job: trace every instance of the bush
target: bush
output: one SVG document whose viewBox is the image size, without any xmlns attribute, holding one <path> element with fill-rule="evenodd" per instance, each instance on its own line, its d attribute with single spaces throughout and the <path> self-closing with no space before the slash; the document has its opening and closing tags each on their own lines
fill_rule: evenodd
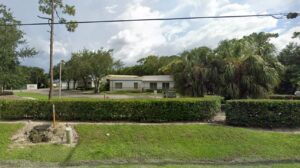
<svg viewBox="0 0 300 168">
<path fill-rule="evenodd" d="M 134 89 L 136 90 L 120 90 L 108 91 L 104 93 L 111 94 L 121 94 L 136 93 L 141 93 L 143 92 L 139 89 Z"/>
<path fill-rule="evenodd" d="M 295 101 L 283 100 L 264 100 L 234 100 L 228 101 L 225 108 L 226 118 L 226 122 L 231 125 L 243 126 L 258 127 L 272 128 L 287 127 L 300 127 L 300 101 L 296 100 Z"/>
<path fill-rule="evenodd" d="M 9 91 L 3 91 L 5 92 L 0 92 L 0 96 L 2 96 L 13 95 L 13 92 Z"/>
<path fill-rule="evenodd" d="M 56 100 L 52 101 L 32 100 L 8 101 L 0 101 L 0 119 L 9 120 L 23 119 L 46 120 L 50 120 L 52 115 L 52 104 L 55 104 L 58 118 L 58 120 L 73 121 L 120 121 L 118 120 L 127 121 L 163 122 L 170 121 L 202 121 L 211 119 L 215 114 L 215 113 L 220 111 L 220 99 L 216 98 L 203 98 L 201 99 L 143 99 L 139 100 L 135 99 L 129 100 Z"/>
<path fill-rule="evenodd" d="M 156 93 L 162 93 L 164 91 L 161 89 L 146 89 L 143 91 L 149 93 L 154 93 L 155 90 L 158 92 Z"/>
<path fill-rule="evenodd" d="M 273 99 L 288 100 L 300 100 L 300 97 L 296 97 L 295 95 L 272 95 L 268 98 Z"/>
</svg>

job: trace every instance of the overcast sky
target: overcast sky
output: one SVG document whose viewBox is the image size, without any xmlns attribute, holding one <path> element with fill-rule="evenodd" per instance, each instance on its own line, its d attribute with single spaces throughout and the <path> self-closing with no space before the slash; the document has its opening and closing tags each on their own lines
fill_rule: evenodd
<svg viewBox="0 0 300 168">
<path fill-rule="evenodd" d="M 79 25 L 78 29 L 73 33 L 67 32 L 64 26 L 60 25 L 55 25 L 55 64 L 62 59 L 66 60 L 70 59 L 71 53 L 84 49 L 98 50 L 102 47 L 109 49 L 114 49 L 113 55 L 115 59 L 120 59 L 127 65 L 134 65 L 138 59 L 152 54 L 157 55 L 168 55 L 177 54 L 189 49 L 200 46 L 216 47 L 219 42 L 224 39 L 238 38 L 252 33 L 262 31 L 279 33 L 280 37 L 272 41 L 277 46 L 278 50 L 282 49 L 288 42 L 297 41 L 299 39 L 291 39 L 293 31 L 300 31 L 300 16 L 296 19 L 290 20 L 285 19 L 279 20 L 269 17 L 260 17 L 262 18 L 216 19 L 207 19 L 187 21 L 132 22 L 130 23 L 109 23 L 89 24 Z M 88 20 L 125 19 L 147 18 L 170 17 L 201 16 L 233 15 L 248 14 L 281 13 L 293 11 L 300 12 L 300 0 L 65 0 L 65 2 L 76 6 L 77 14 L 72 18 L 79 21 Z M 32 58 L 22 60 L 22 64 L 30 66 L 37 66 L 43 68 L 48 71 L 49 58 L 49 26 L 39 26 L 29 27 L 21 27 L 26 34 L 25 38 L 28 42 L 28 45 L 37 49 L 40 53 Z M 37 15 L 43 16 L 38 10 L 38 0 L 0 0 L 0 2 L 10 8 L 16 18 L 24 23 L 33 22 L 43 22 L 43 20 L 37 19 Z"/>
</svg>

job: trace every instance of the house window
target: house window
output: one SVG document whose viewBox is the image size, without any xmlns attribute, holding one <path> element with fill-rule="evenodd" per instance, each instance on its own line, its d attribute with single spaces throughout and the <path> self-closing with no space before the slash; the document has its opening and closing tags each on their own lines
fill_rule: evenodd
<svg viewBox="0 0 300 168">
<path fill-rule="evenodd" d="M 118 89 L 122 89 L 122 83 L 115 83 L 115 88 Z"/>
<path fill-rule="evenodd" d="M 157 89 L 157 83 L 150 83 L 150 89 L 155 90 Z"/>
<path fill-rule="evenodd" d="M 134 84 L 134 89 L 138 89 L 138 83 L 136 81 Z"/>
<path fill-rule="evenodd" d="M 169 83 L 162 83 L 162 88 L 165 89 L 169 89 L 170 87 Z"/>
</svg>

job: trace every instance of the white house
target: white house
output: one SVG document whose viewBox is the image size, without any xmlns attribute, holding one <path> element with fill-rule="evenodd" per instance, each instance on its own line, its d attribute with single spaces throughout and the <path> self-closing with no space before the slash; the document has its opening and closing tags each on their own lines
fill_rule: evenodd
<svg viewBox="0 0 300 168">
<path fill-rule="evenodd" d="M 109 85 L 110 91 L 121 90 L 138 90 L 142 91 L 151 90 L 166 90 L 173 89 L 174 87 L 174 81 L 173 76 L 169 75 L 161 75 L 145 76 L 125 75 L 109 75 L 105 78 L 109 83 Z"/>
<path fill-rule="evenodd" d="M 82 81 L 84 80 L 80 80 L 76 81 L 75 85 L 73 80 L 70 81 L 69 82 L 69 89 L 73 89 L 84 88 L 85 86 L 84 82 Z M 95 87 L 94 82 L 92 79 L 88 78 L 86 82 L 86 87 L 89 88 L 93 88 Z M 68 82 L 64 81 L 63 80 L 61 84 L 62 89 L 68 89 Z M 55 87 L 59 87 L 59 80 L 54 80 L 53 85 Z"/>
</svg>

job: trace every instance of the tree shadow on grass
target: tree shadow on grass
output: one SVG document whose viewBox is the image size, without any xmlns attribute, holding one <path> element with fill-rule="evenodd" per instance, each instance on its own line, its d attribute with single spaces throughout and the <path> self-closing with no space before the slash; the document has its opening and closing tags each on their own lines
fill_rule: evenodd
<svg viewBox="0 0 300 168">
<path fill-rule="evenodd" d="M 79 139 L 78 142 L 75 146 L 76 147 L 72 147 L 71 151 L 70 151 L 64 161 L 60 163 L 60 166 L 64 167 L 68 166 L 72 166 L 72 164 L 71 159 L 72 159 L 74 154 L 79 146 L 80 146 L 81 142 Z"/>
</svg>

